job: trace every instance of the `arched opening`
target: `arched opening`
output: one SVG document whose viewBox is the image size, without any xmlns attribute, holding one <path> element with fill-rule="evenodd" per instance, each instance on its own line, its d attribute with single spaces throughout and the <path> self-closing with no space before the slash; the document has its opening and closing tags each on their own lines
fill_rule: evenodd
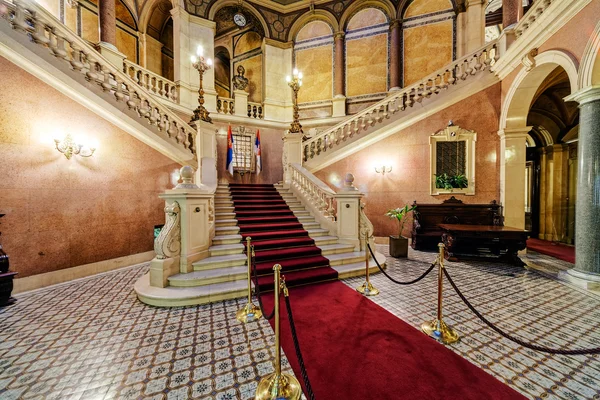
<svg viewBox="0 0 600 400">
<path fill-rule="evenodd" d="M 219 97 L 232 98 L 231 81 L 231 57 L 229 52 L 225 47 L 219 46 L 214 49 L 215 57 L 214 64 L 215 88 Z"/>
<path fill-rule="evenodd" d="M 162 0 L 155 4 L 151 12 L 146 29 L 145 58 L 146 63 L 145 67 L 149 70 L 173 81 L 174 77 L 173 30 L 173 22 L 170 12 L 172 5 L 170 1 L 166 0 Z"/>
</svg>

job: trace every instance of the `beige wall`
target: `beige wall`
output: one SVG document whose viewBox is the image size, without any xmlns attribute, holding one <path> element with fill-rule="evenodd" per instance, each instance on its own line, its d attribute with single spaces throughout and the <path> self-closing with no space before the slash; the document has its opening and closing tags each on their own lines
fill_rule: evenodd
<svg viewBox="0 0 600 400">
<path fill-rule="evenodd" d="M 498 162 L 499 138 L 497 134 L 500 105 L 500 84 L 497 84 L 395 134 L 318 172 L 317 176 L 333 187 L 342 185 L 344 175 L 349 172 L 355 174 L 355 183 L 361 191 L 365 192 L 366 214 L 374 224 L 376 237 L 395 234 L 397 229 L 396 223 L 383 215 L 389 209 L 411 204 L 415 200 L 421 203 L 439 203 L 452 195 L 430 196 L 431 181 L 429 136 L 446 127 L 449 120 L 453 120 L 456 125 L 477 132 L 475 177 L 476 181 L 475 196 L 454 195 L 465 203 L 487 203 L 493 200 L 499 200 L 499 166 Z M 375 173 L 374 166 L 383 164 L 387 159 L 393 166 L 393 172 L 383 175 Z M 410 224 L 406 223 L 405 234 L 410 233 Z"/>
<path fill-rule="evenodd" d="M 178 165 L 4 59 L 0 57 L 0 71 L 13 77 L 5 81 L 0 101 L 0 213 L 6 214 L 0 225 L 2 245 L 11 258 L 11 269 L 23 277 L 149 251 L 153 249 L 153 225 L 164 223 L 163 202 L 156 196 L 165 189 L 172 187 L 172 176 L 177 176 Z M 98 149 L 92 158 L 75 157 L 68 160 L 54 148 L 53 137 L 63 138 L 66 133 L 85 136 L 98 144 Z"/>
<path fill-rule="evenodd" d="M 453 22 L 449 20 L 441 22 L 424 25 L 404 30 L 404 86 L 407 86 L 430 74 L 452 62 L 453 30 Z"/>
</svg>

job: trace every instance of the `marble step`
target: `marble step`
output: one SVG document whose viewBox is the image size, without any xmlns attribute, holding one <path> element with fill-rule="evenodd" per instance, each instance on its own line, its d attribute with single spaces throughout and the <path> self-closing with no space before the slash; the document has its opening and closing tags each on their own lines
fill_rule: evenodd
<svg viewBox="0 0 600 400">
<path fill-rule="evenodd" d="M 325 257 L 330 261 L 330 265 L 332 266 L 348 264 L 363 262 L 364 264 L 365 256 L 364 252 L 348 251 L 350 252 L 346 252 L 329 255 Z"/>
<path fill-rule="evenodd" d="M 307 223 L 303 223 L 303 228 L 307 230 L 312 229 L 320 228 L 320 224 L 317 222 L 305 222 Z M 302 222 L 301 220 L 300 222 Z"/>
<path fill-rule="evenodd" d="M 321 250 L 323 255 L 327 257 L 328 255 L 341 254 L 351 252 L 354 248 L 354 246 L 350 244 L 340 243 L 336 243 L 334 244 L 330 244 L 319 246 L 318 246 Z"/>
<path fill-rule="evenodd" d="M 329 231 L 327 229 L 323 229 L 319 227 L 319 228 L 310 229 L 306 229 L 309 235 L 309 237 L 314 238 L 318 237 L 323 236 L 329 235 Z"/>
<path fill-rule="evenodd" d="M 233 207 L 233 201 L 229 200 L 223 200 L 215 199 L 215 207 Z"/>
<path fill-rule="evenodd" d="M 217 212 L 219 213 L 215 213 L 215 220 L 222 220 L 235 219 L 235 215 L 236 216 L 235 212 L 225 212 L 227 213 Z"/>
<path fill-rule="evenodd" d="M 216 227 L 235 226 L 237 226 L 238 221 L 235 219 L 223 219 L 221 220 L 215 220 Z"/>
<path fill-rule="evenodd" d="M 304 224 L 307 223 L 315 222 L 315 218 L 309 215 L 300 215 L 302 216 L 294 215 L 297 217 L 298 221 Z"/>
<path fill-rule="evenodd" d="M 248 269 L 246 265 L 233 267 L 203 270 L 199 271 L 195 271 L 188 273 L 174 275 L 168 278 L 169 285 L 175 287 L 189 287 L 209 285 L 218 283 L 229 282 L 238 280 L 247 279 Z"/>
<path fill-rule="evenodd" d="M 364 261 L 360 262 L 332 266 L 332 268 L 338 272 L 338 279 L 344 279 L 353 277 L 362 276 L 366 274 L 366 269 L 365 262 Z M 379 269 L 371 257 L 369 263 L 369 273 L 374 274 L 380 272 Z"/>
<path fill-rule="evenodd" d="M 317 247 L 321 247 L 325 245 L 335 244 L 338 243 L 339 238 L 335 236 L 323 235 L 325 236 L 321 236 L 315 237 L 313 238 Z"/>
<path fill-rule="evenodd" d="M 247 258 L 245 254 L 234 254 L 232 255 L 214 256 L 210 257 L 197 261 L 192 264 L 195 271 L 207 270 L 221 268 L 225 268 L 241 266 L 246 264 Z"/>
<path fill-rule="evenodd" d="M 175 307 L 204 304 L 246 296 L 248 291 L 246 279 L 200 286 L 190 287 L 169 287 L 163 288 L 150 286 L 149 274 L 145 274 L 134 284 L 134 289 L 141 301 L 147 304 L 160 307 Z"/>
<path fill-rule="evenodd" d="M 215 229 L 215 236 L 231 235 L 238 234 L 239 234 L 240 228 L 237 226 L 216 226 Z"/>
<path fill-rule="evenodd" d="M 242 236 L 238 234 L 233 234 L 229 235 L 225 235 L 215 236 L 212 241 L 212 245 L 215 246 L 219 245 L 232 244 L 241 243 L 242 239 Z"/>
<path fill-rule="evenodd" d="M 209 255 L 211 256 L 234 255 L 243 253 L 244 249 L 244 245 L 240 243 L 236 243 L 234 244 L 214 245 L 209 248 Z"/>
<path fill-rule="evenodd" d="M 215 205 L 215 213 L 223 213 L 234 212 L 234 207 L 232 206 L 219 206 Z"/>
<path fill-rule="evenodd" d="M 215 201 L 228 200 L 228 201 L 233 199 L 232 198 L 228 193 L 226 194 L 215 194 Z"/>
<path fill-rule="evenodd" d="M 294 215 L 298 217 L 303 216 L 311 216 L 310 212 L 306 210 L 301 210 L 303 211 L 296 211 L 295 210 Z"/>
</svg>

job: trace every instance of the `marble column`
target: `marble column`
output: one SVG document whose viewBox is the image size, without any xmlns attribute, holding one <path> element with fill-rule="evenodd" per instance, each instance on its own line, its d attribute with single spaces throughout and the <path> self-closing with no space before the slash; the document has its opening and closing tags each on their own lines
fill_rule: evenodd
<svg viewBox="0 0 600 400">
<path fill-rule="evenodd" d="M 334 64 L 334 97 L 332 102 L 333 106 L 332 115 L 334 117 L 346 116 L 345 76 L 345 32 L 337 32 L 334 36 L 334 51 L 335 55 Z"/>
<path fill-rule="evenodd" d="M 600 286 L 600 150 L 600 86 L 583 89 L 566 99 L 580 102 L 580 117 L 578 151 L 578 172 L 576 210 L 575 244 L 576 250 L 576 264 L 574 270 L 569 270 L 569 274 L 589 282 L 596 287 Z"/>
<path fill-rule="evenodd" d="M 390 90 L 395 90 L 400 89 L 401 85 L 400 78 L 400 33 L 401 29 L 399 20 L 393 20 L 390 24 Z"/>
<path fill-rule="evenodd" d="M 520 20 L 523 15 L 523 11 L 522 0 L 502 0 L 503 20 L 503 27 L 506 28 L 516 23 Z"/>
<path fill-rule="evenodd" d="M 500 198 L 504 214 L 504 225 L 512 228 L 524 229 L 525 223 L 525 190 L 526 168 L 526 145 L 527 135 L 532 127 L 524 127 L 515 129 L 506 129 L 499 131 L 500 141 Z"/>
<path fill-rule="evenodd" d="M 98 11 L 98 17 L 100 36 L 100 41 L 106 43 L 116 46 L 116 9 L 114 0 L 99 0 Z"/>
</svg>

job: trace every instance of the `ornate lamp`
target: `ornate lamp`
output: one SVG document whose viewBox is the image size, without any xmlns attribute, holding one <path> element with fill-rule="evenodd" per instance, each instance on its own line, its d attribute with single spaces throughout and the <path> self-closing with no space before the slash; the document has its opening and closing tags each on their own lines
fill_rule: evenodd
<svg viewBox="0 0 600 400">
<path fill-rule="evenodd" d="M 198 107 L 194 110 L 194 114 L 190 122 L 201 120 L 207 122 L 212 123 L 209 113 L 204 106 L 203 74 L 212 67 L 213 61 L 209 58 L 205 58 L 203 54 L 203 47 L 198 45 L 197 52 L 197 56 L 191 56 L 192 67 L 199 71 L 199 77 L 200 81 L 198 94 L 199 93 L 198 101 L 199 103 Z"/>
<path fill-rule="evenodd" d="M 299 89 L 302 85 L 302 73 L 298 71 L 298 69 L 294 68 L 293 73 L 293 77 L 287 76 L 286 80 L 288 84 L 292 89 L 294 94 L 293 97 L 293 121 L 291 124 L 290 133 L 303 133 L 302 126 L 299 122 L 298 94 Z"/>
<path fill-rule="evenodd" d="M 78 155 L 82 157 L 91 157 L 94 153 L 97 147 L 89 147 L 82 144 L 76 142 L 70 134 L 67 134 L 63 140 L 58 139 L 54 139 L 55 144 L 56 148 L 60 153 L 64 154 L 67 159 L 69 159 L 74 155 Z"/>
</svg>

